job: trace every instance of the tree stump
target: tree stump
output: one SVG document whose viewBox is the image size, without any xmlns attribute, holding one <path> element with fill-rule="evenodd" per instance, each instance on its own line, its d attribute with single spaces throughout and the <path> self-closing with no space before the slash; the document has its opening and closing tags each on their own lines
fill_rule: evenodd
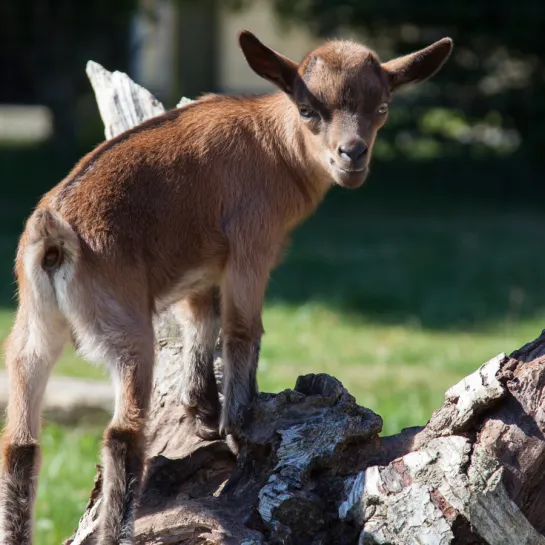
<svg viewBox="0 0 545 545">
<path fill-rule="evenodd" d="M 300 376 L 293 389 L 274 394 L 261 393 L 251 408 L 252 416 L 242 434 L 238 459 L 223 441 L 206 442 L 196 437 L 179 401 L 180 327 L 168 312 L 156 321 L 157 355 L 154 390 L 149 426 L 148 467 L 136 525 L 136 544 L 240 544 L 347 545 L 351 544 L 502 545 L 545 545 L 545 334 L 508 356 L 499 354 L 445 393 L 445 404 L 435 412 L 426 426 L 406 429 L 394 436 L 379 437 L 383 420 L 369 409 L 359 406 L 338 380 L 325 374 Z M 90 61 L 87 70 L 96 94 L 108 138 L 165 111 L 159 101 L 123 74 L 110 72 Z M 77 545 L 94 543 L 97 509 L 101 499 L 101 474 L 99 468 L 94 490 L 76 533 L 65 544 Z M 221 388 L 221 360 L 217 359 L 217 380 Z"/>
</svg>

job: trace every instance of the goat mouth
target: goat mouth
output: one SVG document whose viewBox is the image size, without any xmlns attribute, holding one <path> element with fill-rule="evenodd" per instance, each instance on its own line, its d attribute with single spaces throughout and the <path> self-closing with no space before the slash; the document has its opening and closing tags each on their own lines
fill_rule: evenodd
<svg viewBox="0 0 545 545">
<path fill-rule="evenodd" d="M 330 163 L 333 168 L 341 172 L 342 173 L 350 174 L 363 173 L 368 170 L 368 165 L 363 165 L 359 167 L 351 168 L 345 168 L 341 166 L 332 158 L 330 158 Z"/>
<path fill-rule="evenodd" d="M 367 177 L 368 173 L 368 168 L 367 166 L 357 169 L 344 169 L 336 165 L 335 164 L 337 172 L 335 178 L 337 184 L 341 186 L 349 189 L 356 188 L 362 185 Z"/>
<path fill-rule="evenodd" d="M 336 167 L 343 172 L 350 174 L 355 173 L 362 173 L 367 170 L 367 167 L 366 166 L 360 167 L 362 168 L 349 169 L 343 168 L 339 166 Z"/>
</svg>

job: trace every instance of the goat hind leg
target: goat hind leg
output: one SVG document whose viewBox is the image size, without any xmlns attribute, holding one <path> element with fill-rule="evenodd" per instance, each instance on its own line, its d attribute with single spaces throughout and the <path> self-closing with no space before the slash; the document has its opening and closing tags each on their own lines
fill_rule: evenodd
<svg viewBox="0 0 545 545">
<path fill-rule="evenodd" d="M 205 292 L 191 295 L 185 300 L 177 304 L 175 311 L 182 324 L 183 346 L 183 360 L 181 374 L 181 400 L 188 415 L 195 421 L 195 434 L 204 439 L 212 439 L 219 438 L 219 419 L 221 410 L 213 366 L 214 352 L 219 332 L 219 307 L 218 295 L 214 289 Z"/>
<path fill-rule="evenodd" d="M 3 440 L 3 466 L 0 478 L 0 545 L 28 545 L 32 542 L 33 512 L 40 461 L 40 450 L 38 441 L 41 405 L 46 385 L 50 372 L 68 337 L 68 330 L 65 322 L 56 309 L 50 308 L 46 319 L 41 317 L 40 309 L 27 310 L 20 306 L 13 329 L 6 344 L 6 359 L 9 375 L 9 398 L 6 424 Z"/>
<path fill-rule="evenodd" d="M 104 435 L 103 454 L 104 469 L 103 502 L 100 525 L 100 545 L 132 545 L 134 520 L 144 468 L 145 452 L 145 426 L 152 384 L 154 350 L 153 341 L 153 331 L 150 323 L 148 330 L 139 332 L 133 346 L 112 349 L 115 361 L 111 362 L 115 377 L 116 395 L 115 414 Z"/>
</svg>

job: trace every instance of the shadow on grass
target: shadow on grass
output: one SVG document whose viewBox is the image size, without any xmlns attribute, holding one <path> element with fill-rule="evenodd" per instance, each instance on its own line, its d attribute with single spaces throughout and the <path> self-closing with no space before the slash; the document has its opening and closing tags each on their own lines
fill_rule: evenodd
<svg viewBox="0 0 545 545">
<path fill-rule="evenodd" d="M 369 199 L 365 200 L 365 189 L 357 197 L 335 189 L 315 216 L 297 232 L 284 264 L 272 276 L 268 296 L 270 301 L 287 301 L 297 304 L 312 300 L 322 301 L 332 308 L 351 312 L 379 323 L 418 323 L 427 328 L 464 328 L 507 320 L 517 320 L 542 314 L 545 308 L 545 291 L 542 287 L 545 270 L 545 258 L 541 250 L 545 245 L 545 217 L 516 204 L 508 211 L 505 207 L 427 199 L 404 203 L 369 191 Z"/>
<path fill-rule="evenodd" d="M 545 291 L 542 286 L 545 275 L 545 258 L 541 249 L 545 244 L 545 218 L 536 207 L 528 185 L 517 193 L 508 182 L 513 173 L 488 172 L 489 177 L 499 176 L 497 185 L 477 174 L 465 169 L 453 174 L 461 180 L 458 188 L 445 167 L 423 168 L 378 164 L 365 187 L 355 191 L 334 188 L 313 217 L 297 231 L 282 266 L 273 272 L 268 292 L 268 301 L 300 305 L 311 301 L 379 323 L 419 324 L 430 329 L 469 328 L 541 315 L 545 308 Z M 14 306 L 13 260 L 18 237 L 26 217 L 41 195 L 66 175 L 74 161 L 54 155 L 46 148 L 0 148 L 0 252 L 0 306 Z"/>
</svg>

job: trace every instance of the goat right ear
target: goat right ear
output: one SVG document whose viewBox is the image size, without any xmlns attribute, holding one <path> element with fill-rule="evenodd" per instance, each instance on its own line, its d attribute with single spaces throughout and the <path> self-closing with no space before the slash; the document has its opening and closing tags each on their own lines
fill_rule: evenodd
<svg viewBox="0 0 545 545">
<path fill-rule="evenodd" d="M 243 53 L 249 65 L 256 74 L 278 86 L 281 90 L 288 94 L 292 94 L 298 66 L 297 64 L 279 53 L 269 48 L 259 41 L 255 35 L 245 29 L 239 35 L 239 43 Z"/>
<path fill-rule="evenodd" d="M 427 79 L 439 71 L 451 54 L 453 47 L 453 41 L 449 38 L 444 38 L 421 50 L 405 56 L 395 59 L 381 65 L 386 71 L 390 84 L 391 91 L 395 91 L 399 88 L 411 83 L 416 83 Z"/>
</svg>

